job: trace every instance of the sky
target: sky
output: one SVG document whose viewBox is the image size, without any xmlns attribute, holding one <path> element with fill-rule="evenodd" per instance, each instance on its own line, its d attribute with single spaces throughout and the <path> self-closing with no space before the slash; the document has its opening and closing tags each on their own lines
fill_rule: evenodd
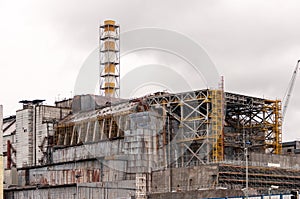
<svg viewBox="0 0 300 199">
<path fill-rule="evenodd" d="M 92 0 L 82 1 L 66 0 L 62 1 L 54 0 L 36 0 L 18 1 L 0 0 L 0 67 L 1 71 L 0 86 L 0 103 L 4 105 L 4 116 L 13 115 L 17 109 L 21 108 L 19 101 L 25 99 L 47 99 L 46 103 L 51 104 L 58 99 L 68 98 L 72 96 L 77 76 L 83 63 L 98 45 L 98 28 L 104 19 L 115 19 L 121 26 L 121 31 L 128 31 L 139 28 L 154 27 L 172 30 L 182 33 L 197 42 L 207 53 L 215 65 L 218 71 L 225 79 L 225 90 L 253 96 L 274 99 L 282 99 L 287 88 L 297 61 L 300 57 L 300 1 L 296 0 L 188 0 L 150 0 Z M 288 109 L 283 128 L 283 140 L 290 140 L 300 139 L 300 130 L 298 126 L 300 118 L 300 80 L 298 76 Z"/>
</svg>

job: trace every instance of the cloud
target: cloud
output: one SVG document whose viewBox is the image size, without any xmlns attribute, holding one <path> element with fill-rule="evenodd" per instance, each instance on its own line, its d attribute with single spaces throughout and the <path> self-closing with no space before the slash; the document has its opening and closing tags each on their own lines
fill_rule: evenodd
<svg viewBox="0 0 300 199">
<path fill-rule="evenodd" d="M 0 100 L 4 105 L 5 115 L 13 114 L 17 107 L 17 102 L 22 99 L 43 98 L 53 101 L 58 94 L 68 97 L 73 89 L 76 77 L 84 61 L 88 56 L 98 45 L 98 27 L 103 20 L 109 18 L 117 20 L 121 25 L 121 31 L 144 27 L 158 27 L 174 30 L 187 35 L 201 45 L 207 52 L 216 65 L 220 73 L 225 76 L 227 90 L 261 97 L 280 98 L 283 94 L 291 77 L 293 68 L 300 56 L 300 37 L 299 14 L 300 2 L 296 0 L 268 0 L 264 1 L 256 0 L 241 0 L 183 1 L 159 0 L 145 1 L 136 0 L 126 1 L 115 0 L 107 1 L 102 0 L 76 1 L 45 1 L 30 0 L 23 2 L 1 1 L 0 16 L 1 45 L 0 50 L 1 56 L 0 65 L 2 77 L 0 81 L 1 96 Z M 297 120 L 300 116 L 300 106 L 296 103 L 300 100 L 299 83 L 298 77 L 286 121 L 284 137 L 290 139 L 298 138 Z"/>
</svg>

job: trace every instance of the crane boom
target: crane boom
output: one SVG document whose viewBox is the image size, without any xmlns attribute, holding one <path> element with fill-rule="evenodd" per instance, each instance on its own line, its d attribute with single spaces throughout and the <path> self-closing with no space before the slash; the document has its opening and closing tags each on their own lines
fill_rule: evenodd
<svg viewBox="0 0 300 199">
<path fill-rule="evenodd" d="M 300 60 L 299 59 L 297 63 L 291 79 L 287 90 L 285 95 L 283 99 L 283 103 L 284 107 L 283 105 L 282 117 L 282 121 L 284 121 L 285 114 L 286 114 L 290 99 L 295 83 L 295 82 L 299 68 L 299 64 Z"/>
</svg>

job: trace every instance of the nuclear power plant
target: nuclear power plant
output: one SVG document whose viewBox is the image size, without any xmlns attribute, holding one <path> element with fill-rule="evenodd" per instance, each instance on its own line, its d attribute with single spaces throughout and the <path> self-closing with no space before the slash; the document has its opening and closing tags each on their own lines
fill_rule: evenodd
<svg viewBox="0 0 300 199">
<path fill-rule="evenodd" d="M 222 77 L 218 80 L 221 85 L 217 88 L 207 88 L 176 93 L 160 91 L 137 98 L 129 99 L 120 99 L 120 90 L 125 89 L 120 87 L 120 27 L 114 20 L 107 20 L 100 26 L 99 39 L 100 95 L 89 94 L 77 95 L 72 98 L 58 101 L 53 105 L 45 105 L 41 99 L 20 101 L 22 108 L 14 115 L 3 119 L 3 180 L 4 198 L 11 199 L 88 199 L 93 198 L 110 199 L 215 198 L 243 198 L 248 197 L 276 199 L 297 197 L 300 186 L 300 141 L 282 142 L 282 123 L 290 95 L 286 101 L 249 96 L 225 91 Z M 289 91 L 291 93 L 299 66 L 298 61 Z"/>
</svg>

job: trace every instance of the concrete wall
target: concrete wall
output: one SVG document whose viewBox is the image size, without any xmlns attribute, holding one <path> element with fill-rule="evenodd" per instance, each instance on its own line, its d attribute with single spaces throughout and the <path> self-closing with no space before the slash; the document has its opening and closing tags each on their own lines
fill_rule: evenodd
<svg viewBox="0 0 300 199">
<path fill-rule="evenodd" d="M 149 199 L 186 199 L 205 198 L 217 198 L 233 196 L 242 196 L 244 195 L 242 191 L 234 190 L 203 190 L 199 191 L 193 191 L 181 192 L 165 193 L 161 193 L 151 194 L 149 197 Z"/>
<path fill-rule="evenodd" d="M 12 169 L 6 170 L 4 172 L 4 179 L 5 187 L 8 187 L 10 185 L 18 185 L 18 176 L 17 169 L 14 167 L 10 168 Z"/>
<path fill-rule="evenodd" d="M 32 185 L 38 185 L 36 184 L 45 185 L 61 185 L 77 183 L 109 182 L 117 181 L 121 181 L 130 179 L 130 178 L 123 169 L 118 167 L 120 163 L 116 161 L 112 160 L 89 160 L 91 161 L 71 162 L 67 163 L 58 165 L 49 165 L 44 167 L 34 168 L 26 170 L 18 170 L 19 182 L 19 186 Z"/>
<path fill-rule="evenodd" d="M 156 171 L 152 173 L 152 179 L 151 192 L 166 192 L 179 191 L 196 190 L 204 188 L 208 188 L 216 184 L 218 169 L 218 165 L 205 165 L 201 166 L 188 168 L 179 168 L 167 169 L 163 171 Z M 171 189 L 170 187 L 171 184 Z"/>
<path fill-rule="evenodd" d="M 94 198 L 109 199 L 132 199 L 136 191 L 127 186 L 135 183 L 132 181 L 122 181 L 124 182 L 104 183 L 106 184 L 100 183 L 86 183 L 78 184 L 78 190 L 75 184 L 68 186 L 56 187 L 40 186 L 30 187 L 26 189 L 17 188 L 7 189 L 5 192 L 5 198 L 8 199 L 73 199 L 77 198 L 82 199 L 90 199 Z"/>
<path fill-rule="evenodd" d="M 252 161 L 250 163 L 254 166 L 269 166 L 271 162 L 271 164 L 276 164 L 280 165 L 281 168 L 291 168 L 300 169 L 300 159 L 298 155 L 282 155 L 268 154 L 264 154 L 250 153 L 250 158 L 248 158 Z"/>
<path fill-rule="evenodd" d="M 67 162 L 70 161 L 86 159 L 93 158 L 103 158 L 106 156 L 117 159 L 117 155 L 118 155 L 122 153 L 123 145 L 123 140 L 115 140 L 111 141 L 104 141 L 95 143 L 91 143 L 84 145 L 68 147 L 60 149 L 55 149 L 53 153 L 53 163 Z"/>
</svg>

